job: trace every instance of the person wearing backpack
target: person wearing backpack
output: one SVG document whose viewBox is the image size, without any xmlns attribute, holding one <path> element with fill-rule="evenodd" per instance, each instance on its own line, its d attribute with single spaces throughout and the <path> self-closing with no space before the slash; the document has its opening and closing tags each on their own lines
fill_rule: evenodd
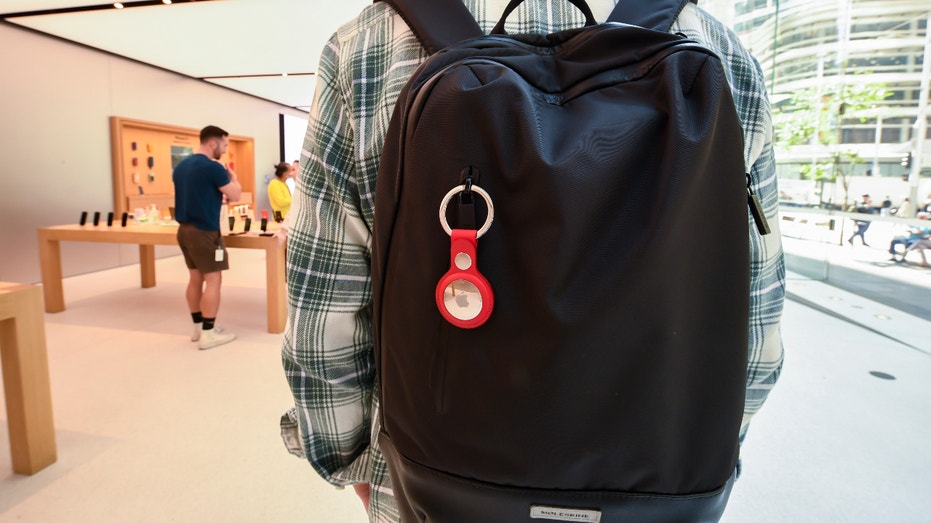
<svg viewBox="0 0 931 523">
<path fill-rule="evenodd" d="M 373 268 L 383 256 L 372 243 L 376 222 L 376 184 L 391 118 L 406 82 L 429 55 L 404 18 L 388 3 L 376 2 L 333 34 L 321 56 L 317 86 L 305 141 L 304 176 L 295 196 L 298 206 L 288 240 L 289 326 L 282 345 L 283 366 L 296 406 L 283 420 L 284 435 L 293 453 L 305 456 L 318 474 L 335 486 L 354 486 L 373 522 L 414 521 L 407 493 L 393 483 L 381 444 L 380 383 L 376 383 L 376 319 L 391 303 L 374 304 Z M 668 32 L 682 34 L 720 55 L 730 85 L 743 137 L 743 159 L 753 193 L 763 211 L 757 220 L 777 225 L 777 190 L 772 147 L 772 124 L 761 69 L 731 31 L 691 2 L 683 7 Z M 746 365 L 742 420 L 738 417 L 733 437 L 743 442 L 751 417 L 759 410 L 781 372 L 783 353 L 779 328 L 784 296 L 784 264 L 778 229 L 764 235 L 749 227 L 749 296 Z M 580 27 L 586 19 L 570 1 L 526 2 L 506 20 L 506 33 L 554 33 Z M 469 512 L 441 507 L 428 521 L 529 521 L 533 518 L 560 521 L 616 521 L 586 506 L 573 510 L 541 503 L 532 506 L 520 520 L 503 516 L 487 518 Z M 464 4 L 483 32 L 489 33 L 509 4 L 503 0 L 464 0 Z M 460 193 L 491 183 L 484 173 L 464 169 Z M 639 520 L 713 520 L 691 512 L 692 505 L 682 505 L 674 513 Z M 613 0 L 588 1 L 595 19 L 604 20 L 616 5 Z M 499 295 L 487 327 L 510 312 L 506 306 L 511 296 Z M 564 440 L 572 440 L 576 428 L 553 419 L 546 437 L 565 431 Z M 462 502 L 477 510 L 492 505 L 491 498 L 462 496 Z M 453 254 L 451 271 L 474 269 L 472 262 Z M 482 269 L 484 247 L 493 242 L 492 234 L 477 243 L 478 268 Z M 464 328 L 479 335 L 483 325 L 460 325 L 441 327 L 445 333 Z M 509 203 L 498 199 L 494 204 L 504 228 Z M 442 410 L 446 398 L 424 389 L 423 393 Z M 446 253 L 413 253 L 414 259 L 433 260 Z M 516 384 L 533 381 L 533 375 L 512 374 Z M 455 195 L 452 205 L 461 209 L 472 204 Z M 473 299 L 467 287 L 459 287 L 458 299 Z M 599 457 L 576 455 L 580 466 Z M 500 291 L 506 284 L 490 277 L 490 286 Z M 519 476 L 519 463 L 505 472 Z M 492 491 L 468 487 L 474 495 Z M 398 212 L 422 211 L 399 205 Z M 442 304 L 442 287 L 438 289 L 437 306 Z M 509 444 L 534 444 L 533 438 Z M 427 211 L 435 217 L 437 210 L 432 203 Z M 413 264 L 407 271 L 415 275 L 420 272 Z M 409 401 L 420 401 L 420 394 L 414 392 Z M 450 484 L 438 475 L 436 485 Z M 494 409 L 495 401 L 480 408 Z M 617 470 L 619 477 L 633 472 Z M 395 499 L 406 498 L 402 508 Z M 498 228 L 487 216 L 484 222 Z M 485 202 L 490 216 L 492 202 Z M 398 303 L 393 310 L 408 308 Z"/>
</svg>

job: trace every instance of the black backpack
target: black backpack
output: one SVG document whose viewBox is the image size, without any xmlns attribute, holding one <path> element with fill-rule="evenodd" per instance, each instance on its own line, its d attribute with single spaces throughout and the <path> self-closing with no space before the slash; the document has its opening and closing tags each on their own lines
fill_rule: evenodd
<svg viewBox="0 0 931 523">
<path fill-rule="evenodd" d="M 621 1 L 608 20 L 629 22 L 597 24 L 584 0 L 570 0 L 586 15 L 586 27 L 547 35 L 505 35 L 504 20 L 522 0 L 512 0 L 492 34 L 484 36 L 461 0 L 390 0 L 432 54 L 413 75 L 395 106 L 378 173 L 372 262 L 376 361 L 382 424 L 379 444 L 386 457 L 403 522 L 479 523 L 536 521 L 609 522 L 717 521 L 723 512 L 736 473 L 747 373 L 749 286 L 749 177 L 745 173 L 742 130 L 719 57 L 691 40 L 667 32 L 687 0 Z M 766 221 L 751 203 L 761 232 Z"/>
</svg>

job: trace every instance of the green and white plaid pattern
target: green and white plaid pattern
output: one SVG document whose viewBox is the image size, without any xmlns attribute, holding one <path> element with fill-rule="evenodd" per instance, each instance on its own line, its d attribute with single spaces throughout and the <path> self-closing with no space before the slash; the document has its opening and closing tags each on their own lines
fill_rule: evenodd
<svg viewBox="0 0 931 523">
<path fill-rule="evenodd" d="M 338 486 L 367 482 L 372 484 L 371 522 L 394 522 L 399 520 L 383 456 L 374 444 L 378 425 L 372 327 L 372 297 L 370 265 L 376 175 L 385 134 L 399 92 L 426 54 L 401 18 L 385 3 L 375 3 L 334 34 L 321 55 L 316 92 L 302 154 L 287 261 L 289 321 L 282 348 L 283 364 L 293 395 L 305 456 L 322 478 Z M 779 325 L 784 297 L 784 267 L 777 218 L 777 193 L 769 107 L 760 68 L 731 31 L 690 3 L 672 28 L 716 51 L 723 58 L 745 132 L 746 161 L 774 233 L 761 238 L 751 225 L 751 299 L 748 388 L 743 433 L 777 379 L 783 362 Z M 582 25 L 584 18 L 568 1 L 532 1 L 523 3 L 508 19 L 508 33 L 553 32 Z M 508 1 L 504 0 L 463 0 L 486 32 L 491 30 Z M 615 0 L 588 0 L 597 18 L 605 20 Z"/>
</svg>

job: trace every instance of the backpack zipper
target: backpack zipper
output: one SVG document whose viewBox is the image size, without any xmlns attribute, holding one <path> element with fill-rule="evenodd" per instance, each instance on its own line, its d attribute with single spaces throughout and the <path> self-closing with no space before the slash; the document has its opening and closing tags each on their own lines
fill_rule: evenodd
<svg viewBox="0 0 931 523">
<path fill-rule="evenodd" d="M 771 230 L 759 199 L 752 189 L 752 182 L 750 174 L 746 172 L 747 183 L 748 205 L 758 230 L 761 235 L 766 235 L 770 234 Z"/>
</svg>

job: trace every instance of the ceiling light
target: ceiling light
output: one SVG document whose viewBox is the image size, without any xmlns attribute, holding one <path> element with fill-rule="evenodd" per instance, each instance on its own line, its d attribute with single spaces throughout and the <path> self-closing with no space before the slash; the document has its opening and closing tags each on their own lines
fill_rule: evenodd
<svg viewBox="0 0 931 523">
<path fill-rule="evenodd" d="M 125 6 L 121 3 L 117 2 L 118 3 L 114 3 L 113 6 L 118 9 L 121 9 Z"/>
<path fill-rule="evenodd" d="M 170 5 L 172 2 L 172 0 L 162 0 L 163 4 Z"/>
<path fill-rule="evenodd" d="M 286 72 L 282 73 L 283 78 L 284 77 L 286 77 L 289 75 L 287 74 L 289 73 Z"/>
</svg>

